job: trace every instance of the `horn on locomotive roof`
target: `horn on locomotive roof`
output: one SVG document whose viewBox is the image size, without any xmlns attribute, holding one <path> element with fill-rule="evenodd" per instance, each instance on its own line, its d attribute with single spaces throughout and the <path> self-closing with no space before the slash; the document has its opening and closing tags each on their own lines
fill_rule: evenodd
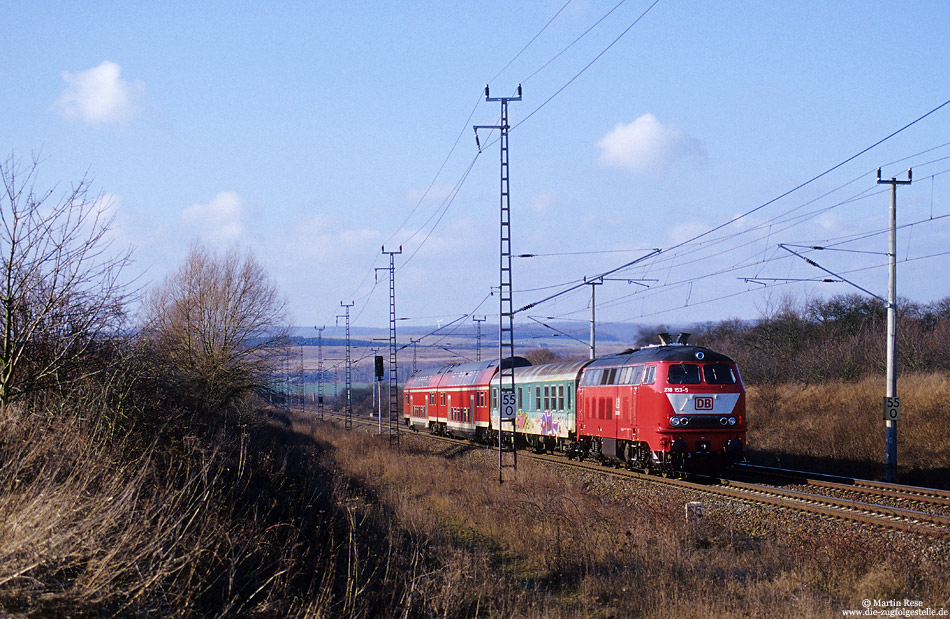
<svg viewBox="0 0 950 619">
<path fill-rule="evenodd" d="M 658 338 L 660 342 L 660 345 L 665 346 L 669 344 L 669 337 L 670 339 L 669 333 L 665 332 L 660 332 L 662 333 L 658 333 Z"/>
<path fill-rule="evenodd" d="M 687 332 L 681 332 L 676 338 L 675 342 L 681 344 L 686 344 L 689 337 L 690 337 L 691 333 Z"/>
</svg>

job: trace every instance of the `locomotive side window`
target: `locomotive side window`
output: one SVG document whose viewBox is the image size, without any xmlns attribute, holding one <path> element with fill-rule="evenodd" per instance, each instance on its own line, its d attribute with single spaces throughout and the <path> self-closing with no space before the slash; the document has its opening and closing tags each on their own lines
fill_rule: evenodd
<svg viewBox="0 0 950 619">
<path fill-rule="evenodd" d="M 644 371 L 643 384 L 652 384 L 655 382 L 656 366 L 654 365 L 648 365 Z"/>
<path fill-rule="evenodd" d="M 632 366 L 627 366 L 620 368 L 619 376 L 617 380 L 617 384 L 624 385 L 629 384 L 629 381 L 632 369 Z"/>
<path fill-rule="evenodd" d="M 594 369 L 585 371 L 581 385 L 597 385 L 601 384 L 601 379 L 602 369 Z"/>
<path fill-rule="evenodd" d="M 632 374 L 630 382 L 631 385 L 636 385 L 640 384 L 643 374 L 644 366 L 640 365 L 635 365 L 637 366 L 632 366 Z"/>
<path fill-rule="evenodd" d="M 605 385 L 611 385 L 615 384 L 615 381 L 617 372 L 617 368 L 604 369 L 602 379 L 600 384 Z"/>
<path fill-rule="evenodd" d="M 736 384 L 736 379 L 735 374 L 730 366 L 726 364 L 707 364 L 703 366 L 703 374 L 706 383 L 713 384 Z"/>
<path fill-rule="evenodd" d="M 695 364 L 690 364 L 680 363 L 675 365 L 670 365 L 668 371 L 668 384 L 699 384 L 701 381 L 700 367 Z"/>
</svg>

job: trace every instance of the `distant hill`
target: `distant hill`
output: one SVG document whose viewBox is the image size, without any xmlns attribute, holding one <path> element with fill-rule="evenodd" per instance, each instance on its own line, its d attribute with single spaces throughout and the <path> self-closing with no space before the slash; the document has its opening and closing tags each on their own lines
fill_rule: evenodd
<svg viewBox="0 0 950 619">
<path fill-rule="evenodd" d="M 589 334 L 589 324 L 580 321 L 562 322 L 553 321 L 545 324 L 515 325 L 516 347 L 521 349 L 544 348 L 566 348 L 571 349 L 587 345 Z M 465 324 L 442 327 L 437 325 L 397 327 L 397 340 L 401 345 L 408 344 L 409 339 L 419 341 L 421 346 L 430 346 L 437 342 L 455 349 L 476 348 L 477 326 Z M 663 331 L 674 333 L 699 330 L 690 326 L 679 327 L 662 325 L 657 326 L 632 323 L 598 323 L 596 329 L 597 344 L 624 348 L 646 343 L 656 343 L 656 333 Z M 389 328 L 367 327 L 350 327 L 351 347 L 383 347 L 389 336 Z M 293 343 L 300 346 L 317 346 L 318 335 L 314 327 L 291 327 L 290 332 Z M 345 327 L 327 326 L 323 332 L 323 346 L 345 346 Z M 497 323 L 484 322 L 481 331 L 481 347 L 486 348 L 497 347 Z"/>
</svg>

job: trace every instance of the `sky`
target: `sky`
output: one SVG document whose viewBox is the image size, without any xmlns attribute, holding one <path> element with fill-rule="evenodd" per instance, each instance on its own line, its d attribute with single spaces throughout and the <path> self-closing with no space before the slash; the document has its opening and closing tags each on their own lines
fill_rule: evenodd
<svg viewBox="0 0 950 619">
<path fill-rule="evenodd" d="M 253 252 L 286 297 L 292 325 L 336 327 L 348 304 L 353 326 L 389 326 L 389 253 L 395 266 L 396 313 L 401 325 L 470 324 L 473 316 L 498 321 L 500 150 L 497 131 L 479 130 L 480 152 L 472 125 L 498 125 L 501 107 L 483 96 L 513 96 L 520 83 L 523 100 L 509 102 L 509 179 L 513 254 L 513 281 L 517 325 L 556 320 L 586 338 L 593 289 L 598 322 L 679 324 L 763 317 L 782 305 L 864 290 L 886 297 L 889 186 L 877 184 L 876 173 L 903 180 L 913 167 L 913 184 L 898 189 L 898 294 L 921 304 L 949 297 L 950 231 L 950 2 L 762 2 L 542 0 L 527 2 L 54 2 L 4 2 L 4 44 L 0 50 L 0 155 L 24 159 L 40 154 L 39 184 L 63 189 L 87 175 L 103 206 L 115 216 L 113 240 L 135 252 L 128 276 L 145 289 L 177 270 L 194 242 L 222 251 L 235 245 Z"/>
</svg>

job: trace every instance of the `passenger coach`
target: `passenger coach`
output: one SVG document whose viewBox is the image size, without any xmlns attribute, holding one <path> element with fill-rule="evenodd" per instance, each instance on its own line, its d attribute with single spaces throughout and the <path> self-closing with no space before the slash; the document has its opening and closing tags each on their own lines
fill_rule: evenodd
<svg viewBox="0 0 950 619">
<path fill-rule="evenodd" d="M 420 371 L 409 378 L 404 387 L 404 419 L 406 424 L 416 429 L 427 429 L 436 434 L 464 437 L 487 438 L 490 424 L 490 405 L 489 398 L 491 382 L 497 373 L 498 359 L 445 367 L 432 371 Z M 506 367 L 510 362 L 515 368 L 531 364 L 521 356 L 505 360 Z"/>
</svg>

